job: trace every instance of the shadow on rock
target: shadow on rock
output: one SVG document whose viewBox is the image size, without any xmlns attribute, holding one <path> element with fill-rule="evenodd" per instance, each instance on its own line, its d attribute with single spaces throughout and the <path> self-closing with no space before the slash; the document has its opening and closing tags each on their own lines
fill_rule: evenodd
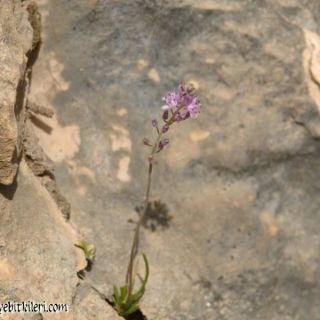
<svg viewBox="0 0 320 320">
<path fill-rule="evenodd" d="M 161 228 L 163 230 L 169 228 L 170 224 L 171 219 L 172 221 L 172 216 L 169 215 L 169 210 L 166 204 L 162 202 L 159 200 L 154 200 L 156 201 L 149 202 L 142 224 L 146 229 L 150 229 L 152 232 L 157 231 L 158 228 Z M 145 207 L 142 206 L 134 208 L 139 215 L 143 213 L 144 208 Z"/>
<path fill-rule="evenodd" d="M 8 200 L 12 200 L 16 191 L 18 186 L 16 177 L 11 185 L 6 185 L 0 184 L 0 194 Z"/>
</svg>

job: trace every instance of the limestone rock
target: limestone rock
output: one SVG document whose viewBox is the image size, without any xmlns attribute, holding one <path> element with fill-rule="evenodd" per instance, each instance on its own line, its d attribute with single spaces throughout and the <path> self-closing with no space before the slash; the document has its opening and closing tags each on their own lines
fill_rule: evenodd
<svg viewBox="0 0 320 320">
<path fill-rule="evenodd" d="M 186 320 L 318 319 L 320 313 L 319 222 L 320 163 L 319 126 L 319 27 L 320 1 L 273 0 L 269 1 L 231 0 L 170 0 L 68 1 L 43 1 L 40 9 L 48 14 L 44 23 L 45 41 L 42 55 L 34 72 L 33 99 L 56 110 L 58 122 L 50 134 L 36 128 L 43 149 L 55 160 L 57 181 L 73 208 L 72 222 L 80 228 L 84 237 L 95 244 L 97 249 L 96 262 L 88 276 L 102 292 L 111 296 L 112 285 L 123 283 L 134 224 L 127 222 L 138 218 L 134 208 L 142 202 L 148 152 L 140 142 L 144 137 L 153 138 L 150 120 L 161 113 L 162 96 L 182 81 L 194 82 L 203 106 L 199 119 L 179 124 L 169 132 L 171 145 L 160 155 L 155 171 L 152 197 L 166 203 L 171 217 L 168 228 L 144 229 L 141 244 L 150 261 L 150 280 L 142 307 L 147 319 Z"/>
<path fill-rule="evenodd" d="M 0 319 L 29 319 L 33 320 L 50 319 L 93 319 L 100 315 L 105 319 L 117 319 L 117 316 L 106 302 L 97 297 L 91 298 L 95 305 L 87 299 L 83 302 L 75 299 L 79 283 L 77 272 L 85 267 L 84 254 L 73 245 L 79 241 L 76 230 L 62 216 L 70 214 L 70 208 L 64 197 L 58 190 L 54 180 L 53 167 L 38 144 L 31 125 L 30 111 L 27 107 L 27 98 L 29 91 L 33 64 L 36 60 L 40 44 L 39 24 L 40 17 L 33 2 L 29 1 L 3 0 L 0 6 L 0 62 L 1 66 L 0 77 L 0 281 L 1 303 L 10 301 L 54 304 L 59 303 L 68 305 L 68 312 L 50 313 L 45 312 L 25 314 L 19 313 L 1 314 Z M 53 115 L 44 108 L 39 107 L 31 111 L 49 115 Z"/>
<path fill-rule="evenodd" d="M 49 194 L 33 174 L 24 161 L 20 165 L 19 175 L 14 186 L 0 186 L 1 196 L 6 204 L 1 212 L 1 234 L 0 241 L 1 245 L 0 278 L 2 301 L 27 301 L 68 304 L 70 312 L 59 314 L 59 319 L 73 319 L 72 299 L 78 280 L 76 275 L 77 265 L 77 257 L 74 245 L 76 238 L 71 229 L 65 221 L 60 211 Z M 46 315 L 45 319 L 56 319 L 56 314 Z"/>
<path fill-rule="evenodd" d="M 31 26 L 28 20 L 28 13 L 19 1 L 1 0 L 0 17 L 0 61 L 1 65 L 0 80 L 0 99 L 1 103 L 0 110 L 0 183 L 8 185 L 12 183 L 17 171 L 18 164 L 22 146 L 21 144 L 22 128 L 21 122 L 24 122 L 24 107 L 26 100 L 27 83 L 26 66 L 27 60 L 26 53 L 32 49 L 32 38 L 33 34 Z"/>
</svg>

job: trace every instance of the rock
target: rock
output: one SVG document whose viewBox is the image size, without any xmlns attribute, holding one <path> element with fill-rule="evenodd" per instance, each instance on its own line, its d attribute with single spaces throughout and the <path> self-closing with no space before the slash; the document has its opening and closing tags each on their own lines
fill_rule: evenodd
<svg viewBox="0 0 320 320">
<path fill-rule="evenodd" d="M 78 280 L 76 275 L 77 265 L 77 252 L 73 244 L 77 241 L 75 235 L 71 228 L 64 220 L 60 211 L 51 197 L 24 162 L 21 162 L 19 175 L 15 185 L 8 187 L 1 186 L 1 196 L 10 199 L 1 212 L 1 236 L 0 240 L 1 248 L 0 277 L 1 281 L 2 301 L 32 301 L 40 303 L 60 303 L 69 305 L 70 312 L 58 314 L 60 319 L 73 319 L 72 299 Z M 57 316 L 53 314 L 49 318 L 46 314 L 44 318 L 53 319 Z"/>
<path fill-rule="evenodd" d="M 64 196 L 60 192 L 55 180 L 54 171 L 54 167 L 53 163 L 44 152 L 42 148 L 39 146 L 37 138 L 32 127 L 31 121 L 28 119 L 25 124 L 25 129 L 23 142 L 24 150 L 24 156 L 27 163 L 34 175 L 38 177 L 42 184 L 47 190 L 49 192 L 59 208 L 62 214 L 67 221 L 70 217 L 71 207 L 69 203 Z"/>
<path fill-rule="evenodd" d="M 111 320 L 124 319 L 118 316 L 116 312 L 96 293 L 87 285 L 85 284 L 78 288 L 76 293 L 74 302 L 75 306 L 75 319 L 79 320 L 96 319 L 100 319 L 102 318 L 107 320 Z"/>
<path fill-rule="evenodd" d="M 68 305 L 68 312 L 34 314 L 19 315 L 19 314 L 5 315 L 5 319 L 56 319 L 57 315 L 61 319 L 98 319 L 102 315 L 105 320 L 114 320 L 118 318 L 113 309 L 86 285 L 80 285 L 75 271 L 79 269 L 79 265 L 83 264 L 80 251 L 76 250 L 73 244 L 78 242 L 74 232 L 65 220 L 56 204 L 42 184 L 33 174 L 24 161 L 20 165 L 20 170 L 16 186 L 0 186 L 1 197 L 12 198 L 9 206 L 2 207 L 0 219 L 1 223 L 0 252 L 0 276 L 2 303 L 9 301 L 25 302 L 30 301 L 41 303 L 59 303 Z"/>
<path fill-rule="evenodd" d="M 153 138 L 150 120 L 157 115 L 160 119 L 161 97 L 181 81 L 191 81 L 197 89 L 203 107 L 199 118 L 178 125 L 168 132 L 171 145 L 159 156 L 154 175 L 153 199 L 160 199 L 168 208 L 171 219 L 168 228 L 143 229 L 140 248 L 149 256 L 151 270 L 150 279 L 141 309 L 148 319 L 212 319 L 223 320 L 316 319 L 319 314 L 319 252 L 320 238 L 317 226 L 320 222 L 319 209 L 319 96 L 318 75 L 319 1 L 304 3 L 295 0 L 249 1 L 193 1 L 121 0 L 117 1 L 43 1 L 40 9 L 47 15 L 44 24 L 44 48 L 34 72 L 32 95 L 33 100 L 56 111 L 56 119 L 45 120 L 54 129 L 49 133 L 36 127 L 39 143 L 55 163 L 57 183 L 73 208 L 71 220 L 81 231 L 84 238 L 96 245 L 97 256 L 91 272 L 86 275 L 102 292 L 111 298 L 112 284 L 123 284 L 134 225 L 127 220 L 138 220 L 134 209 L 143 199 L 147 167 L 147 151 L 141 142 L 144 137 Z M 92 301 L 92 293 L 85 290 L 80 299 Z"/>
<path fill-rule="evenodd" d="M 46 108 L 28 105 L 27 101 L 32 75 L 32 68 L 36 60 L 40 47 L 40 16 L 34 3 L 30 1 L 4 1 L 0 5 L 0 56 L 2 71 L 0 75 L 0 280 L 1 304 L 10 301 L 54 304 L 59 303 L 68 305 L 68 311 L 57 314 L 44 312 L 4 314 L 1 309 L 1 319 L 74 319 L 92 319 L 102 313 L 105 319 L 116 319 L 117 317 L 110 306 L 100 298 L 92 298 L 95 302 L 94 308 L 88 298 L 84 302 L 75 298 L 80 284 L 77 275 L 77 271 L 85 269 L 86 263 L 83 253 L 73 245 L 80 241 L 76 231 L 63 217 L 70 214 L 70 206 L 58 189 L 53 175 L 53 164 L 43 152 L 32 129 L 31 122 L 38 113 L 52 117 L 52 112 Z M 88 294 L 89 299 L 93 293 Z M 88 304 L 91 309 L 87 310 Z"/>
<path fill-rule="evenodd" d="M 21 136 L 22 124 L 24 120 L 24 107 L 26 99 L 27 83 L 26 67 L 27 59 L 26 55 L 32 48 L 32 29 L 29 23 L 27 11 L 22 6 L 20 1 L 13 1 L 5 0 L 1 2 L 0 15 L 0 36 L 1 42 L 0 53 L 2 69 L 0 75 L 0 99 L 1 103 L 0 116 L 0 183 L 8 185 L 12 183 L 17 171 L 19 159 L 22 147 L 20 138 Z"/>
</svg>

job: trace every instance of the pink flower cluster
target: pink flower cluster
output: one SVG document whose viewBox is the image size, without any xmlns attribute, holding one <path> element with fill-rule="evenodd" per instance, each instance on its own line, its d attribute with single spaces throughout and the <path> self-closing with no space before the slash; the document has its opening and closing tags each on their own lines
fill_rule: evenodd
<svg viewBox="0 0 320 320">
<path fill-rule="evenodd" d="M 178 91 L 173 91 L 167 94 L 162 100 L 166 103 L 162 107 L 163 113 L 162 118 L 164 122 L 163 126 L 159 129 L 158 121 L 155 119 L 152 120 L 152 126 L 155 127 L 159 136 L 159 139 L 155 147 L 155 152 L 160 152 L 169 142 L 168 138 L 160 139 L 162 134 L 166 133 L 171 125 L 176 122 L 180 122 L 189 118 L 196 118 L 200 112 L 200 103 L 194 92 L 193 86 L 188 86 L 180 85 Z M 146 138 L 143 141 L 144 144 L 148 146 L 153 147 L 152 143 Z"/>
<path fill-rule="evenodd" d="M 165 112 L 169 111 L 173 112 L 179 110 L 176 115 L 176 121 L 181 121 L 186 119 L 190 117 L 195 118 L 199 115 L 201 105 L 198 99 L 194 94 L 194 89 L 192 86 L 188 86 L 180 85 L 179 91 L 174 91 L 167 94 L 162 100 L 166 103 L 162 108 Z"/>
</svg>

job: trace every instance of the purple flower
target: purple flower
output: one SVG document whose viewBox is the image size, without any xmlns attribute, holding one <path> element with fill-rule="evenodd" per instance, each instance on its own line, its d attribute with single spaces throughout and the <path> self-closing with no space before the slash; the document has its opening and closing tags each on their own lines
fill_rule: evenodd
<svg viewBox="0 0 320 320">
<path fill-rule="evenodd" d="M 179 105 L 181 96 L 175 92 L 170 92 L 172 93 L 166 94 L 168 95 L 164 97 L 163 100 L 165 103 L 165 105 L 161 108 L 164 110 L 170 110 L 178 106 Z"/>
<path fill-rule="evenodd" d="M 187 109 L 189 113 L 191 118 L 196 118 L 198 115 L 200 111 L 200 106 L 201 106 L 197 98 L 195 97 L 194 97 L 191 102 L 187 105 Z"/>
<path fill-rule="evenodd" d="M 167 112 L 170 110 L 173 112 L 176 111 L 173 109 L 180 109 L 175 118 L 175 120 L 178 122 L 185 120 L 190 117 L 195 118 L 199 115 L 201 105 L 198 99 L 194 94 L 194 88 L 190 86 L 185 86 L 181 85 L 178 92 L 174 91 L 167 94 L 163 99 L 165 105 L 161 108 Z"/>
</svg>

